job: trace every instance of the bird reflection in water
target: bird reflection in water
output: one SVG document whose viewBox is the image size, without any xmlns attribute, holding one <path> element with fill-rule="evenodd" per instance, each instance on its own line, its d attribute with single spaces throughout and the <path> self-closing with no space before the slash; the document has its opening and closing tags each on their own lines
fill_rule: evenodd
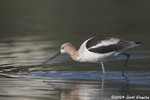
<svg viewBox="0 0 150 100">
<path fill-rule="evenodd" d="M 54 90 L 59 91 L 59 96 L 61 99 L 59 100 L 103 100 L 107 97 L 104 98 L 104 80 L 105 82 L 104 78 L 102 78 L 100 83 L 100 81 L 76 81 L 66 82 L 54 83 L 50 83 L 50 85 L 51 85 L 56 89 Z"/>
</svg>

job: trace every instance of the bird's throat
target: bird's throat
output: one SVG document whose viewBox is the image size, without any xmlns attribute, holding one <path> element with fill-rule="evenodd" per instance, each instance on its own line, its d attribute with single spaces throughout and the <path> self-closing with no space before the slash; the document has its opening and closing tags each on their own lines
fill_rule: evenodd
<svg viewBox="0 0 150 100">
<path fill-rule="evenodd" d="M 74 48 L 75 49 L 72 49 L 69 53 L 70 56 L 73 60 L 78 61 L 79 55 L 78 51 Z"/>
</svg>

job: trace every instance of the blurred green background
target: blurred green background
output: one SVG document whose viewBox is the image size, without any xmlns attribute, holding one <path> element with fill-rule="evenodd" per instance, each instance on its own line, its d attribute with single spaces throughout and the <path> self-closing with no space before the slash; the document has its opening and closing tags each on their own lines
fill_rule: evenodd
<svg viewBox="0 0 150 100">
<path fill-rule="evenodd" d="M 71 39 L 78 37 L 83 39 L 78 40 L 81 42 L 88 38 L 88 37 L 95 36 L 103 35 L 108 36 L 118 37 L 131 40 L 136 40 L 141 41 L 145 44 L 150 42 L 149 38 L 150 34 L 150 27 L 149 29 L 150 23 L 150 1 L 146 0 L 123 0 L 125 1 L 117 0 L 62 0 L 0 0 L 0 38 L 19 36 L 26 36 L 41 35 L 50 38 L 48 39 L 64 40 L 68 41 L 71 40 L 75 43 L 76 39 Z M 143 46 L 143 48 L 148 49 L 150 48 L 148 44 Z"/>
<path fill-rule="evenodd" d="M 150 0 L 0 0 L 0 78 L 0 100 L 26 100 L 24 99 L 33 100 L 71 100 L 63 98 L 66 97 L 74 98 L 78 100 L 84 97 L 89 100 L 99 100 L 110 99 L 112 95 L 116 95 L 124 96 L 128 95 L 135 96 L 140 95 L 149 96 L 149 86 L 150 75 L 149 71 L 150 67 L 150 38 Z M 131 50 L 131 58 L 127 67 L 127 76 L 129 76 L 129 80 L 121 76 L 121 72 L 125 57 L 118 57 L 118 61 L 110 62 L 105 64 L 106 73 L 105 80 L 101 76 L 101 68 L 99 64 L 82 63 L 74 62 L 66 55 L 61 55 L 48 64 L 43 65 L 41 63 L 58 52 L 62 43 L 69 41 L 77 47 L 79 47 L 83 41 L 90 37 L 97 36 L 101 36 L 101 35 L 121 38 L 126 40 L 141 41 L 142 45 Z M 72 80 L 66 80 L 65 78 L 68 78 Z M 29 76 L 27 80 L 25 76 Z M 17 78 L 22 76 L 24 78 Z M 18 77 L 16 78 L 9 78 L 11 77 Z M 34 78 L 40 78 L 37 80 Z M 90 81 L 85 81 L 87 79 Z"/>
</svg>

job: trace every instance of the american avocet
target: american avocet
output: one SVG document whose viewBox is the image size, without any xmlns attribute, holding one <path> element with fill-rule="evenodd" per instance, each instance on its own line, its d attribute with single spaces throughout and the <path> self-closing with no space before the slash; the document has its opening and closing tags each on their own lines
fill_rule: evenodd
<svg viewBox="0 0 150 100">
<path fill-rule="evenodd" d="M 60 51 L 55 55 L 49 59 L 42 63 L 47 63 L 52 60 L 57 56 L 62 53 L 66 53 L 69 54 L 72 59 L 79 62 L 88 62 L 97 63 L 97 62 L 101 64 L 102 68 L 102 73 L 105 74 L 104 64 L 103 63 L 107 61 L 112 60 L 118 56 L 119 55 L 125 55 L 127 58 L 124 65 L 124 69 L 122 70 L 122 74 L 124 77 L 124 73 L 125 67 L 126 67 L 130 56 L 129 54 L 125 52 L 126 50 L 140 45 L 141 42 L 136 42 L 123 40 L 118 38 L 109 37 L 105 37 L 101 36 L 103 37 L 94 37 L 90 38 L 83 42 L 79 49 L 80 50 L 76 50 L 76 48 L 70 43 L 66 43 L 62 44 Z"/>
</svg>

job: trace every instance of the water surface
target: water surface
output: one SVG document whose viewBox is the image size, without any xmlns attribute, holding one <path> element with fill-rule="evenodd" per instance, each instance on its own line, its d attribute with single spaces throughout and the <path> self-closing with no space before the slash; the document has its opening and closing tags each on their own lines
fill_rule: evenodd
<svg viewBox="0 0 150 100">
<path fill-rule="evenodd" d="M 149 3 L 142 1 L 133 2 L 129 1 L 122 2 L 118 1 L 94 1 L 88 0 L 84 1 L 54 1 L 50 0 L 46 1 L 36 0 L 14 0 L 9 2 L 5 1 L 0 1 L 1 14 L 0 19 L 1 23 L 0 24 L 0 100 L 110 100 L 112 99 L 117 100 L 116 96 L 120 96 L 122 100 L 127 99 L 129 95 L 135 99 L 142 97 L 146 100 L 150 100 L 145 96 L 150 97 L 150 49 L 149 42 L 150 32 L 149 27 L 150 19 L 149 8 Z M 100 64 L 84 63 L 74 62 L 68 55 L 62 54 L 48 64 L 42 64 L 47 58 L 51 57 L 58 52 L 62 43 L 67 42 L 72 42 L 78 49 L 83 41 L 92 36 L 102 36 L 100 35 L 124 38 L 122 39 L 137 41 L 141 41 L 142 45 L 128 51 L 131 55 L 126 71 L 126 77 L 121 77 L 121 71 L 125 60 L 125 56 L 119 56 L 116 61 L 108 62 L 105 65 L 106 73 L 103 77 Z"/>
</svg>

